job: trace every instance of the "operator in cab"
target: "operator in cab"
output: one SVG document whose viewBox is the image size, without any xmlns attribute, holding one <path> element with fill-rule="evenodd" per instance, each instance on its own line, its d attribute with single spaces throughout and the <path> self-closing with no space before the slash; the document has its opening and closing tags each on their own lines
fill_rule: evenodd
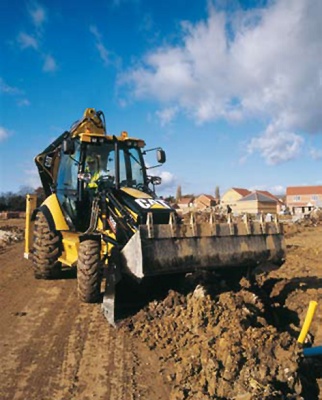
<svg viewBox="0 0 322 400">
<path fill-rule="evenodd" d="M 100 177 L 101 177 L 102 173 L 101 169 L 100 168 L 100 161 L 99 156 L 95 155 L 88 155 L 86 159 L 86 166 L 85 171 L 90 173 L 91 175 L 90 179 L 87 186 L 89 189 L 93 189 L 97 188 L 97 182 Z"/>
</svg>

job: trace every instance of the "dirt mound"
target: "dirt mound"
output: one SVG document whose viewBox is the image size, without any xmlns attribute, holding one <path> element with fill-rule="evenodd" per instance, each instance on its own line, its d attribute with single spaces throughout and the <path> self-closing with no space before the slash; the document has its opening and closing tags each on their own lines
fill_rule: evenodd
<svg viewBox="0 0 322 400">
<path fill-rule="evenodd" d="M 288 221 L 284 223 L 284 233 L 286 238 L 288 238 L 298 234 L 304 231 L 308 228 L 317 227 L 322 225 L 322 209 L 318 208 L 313 210 L 309 213 L 304 215 L 297 215 L 293 216 L 293 219 Z"/>
<path fill-rule="evenodd" d="M 293 224 L 295 223 L 290 223 L 288 224 L 283 224 L 283 230 L 285 239 L 286 238 L 290 238 L 296 235 L 301 232 L 305 229 L 305 225 L 304 227 L 303 224 L 299 223 Z"/>
<path fill-rule="evenodd" d="M 21 228 L 13 226 L 5 225 L 1 227 L 0 232 L 0 252 L 2 252 L 6 246 L 12 243 L 19 242 L 23 240 L 24 236 L 24 230 Z"/>
<path fill-rule="evenodd" d="M 146 308 L 127 321 L 126 329 L 145 342 L 153 351 L 159 351 L 163 374 L 172 384 L 171 400 L 196 399 L 270 399 L 293 398 L 302 392 L 299 368 L 300 353 L 295 340 L 287 331 L 279 331 L 268 322 L 264 302 L 246 285 L 237 291 L 225 291 L 225 282 L 221 281 L 211 286 L 198 285 L 194 291 L 186 295 L 172 290 L 163 301 L 152 301 Z M 217 297 L 214 293 L 220 293 Z"/>
</svg>

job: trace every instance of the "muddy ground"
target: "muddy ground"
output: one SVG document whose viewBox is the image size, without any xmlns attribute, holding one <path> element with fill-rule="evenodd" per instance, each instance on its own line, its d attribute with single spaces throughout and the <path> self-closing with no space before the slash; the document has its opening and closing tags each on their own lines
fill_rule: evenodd
<svg viewBox="0 0 322 400">
<path fill-rule="evenodd" d="M 78 303 L 76 291 L 76 272 L 66 268 L 60 279 L 51 281 L 35 280 L 30 262 L 23 259 L 23 220 L 0 221 L 0 230 L 14 230 L 11 239 L 0 237 L 0 301 L 1 307 L 0 334 L 0 399 L 66 400 L 109 399 L 113 400 L 142 399 L 152 400 L 211 399 L 234 399 L 239 400 L 264 399 L 322 399 L 322 367 L 318 360 L 304 359 L 297 340 L 310 300 L 317 300 L 318 308 L 311 326 L 306 346 L 322 345 L 322 225 L 309 223 L 286 226 L 287 259 L 280 269 L 260 276 L 255 282 L 227 275 L 193 275 L 173 282 L 169 291 L 155 290 L 155 296 L 135 314 L 127 316 L 119 325 L 117 330 L 109 326 L 101 314 L 100 305 Z"/>
</svg>

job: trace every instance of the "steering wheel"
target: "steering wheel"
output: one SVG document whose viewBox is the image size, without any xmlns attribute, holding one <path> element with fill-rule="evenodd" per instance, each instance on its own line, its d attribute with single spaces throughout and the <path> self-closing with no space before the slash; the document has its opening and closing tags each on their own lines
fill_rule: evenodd
<svg viewBox="0 0 322 400">
<path fill-rule="evenodd" d="M 101 187 L 111 187 L 114 183 L 114 176 L 108 175 L 101 175 L 97 180 L 97 184 Z"/>
</svg>

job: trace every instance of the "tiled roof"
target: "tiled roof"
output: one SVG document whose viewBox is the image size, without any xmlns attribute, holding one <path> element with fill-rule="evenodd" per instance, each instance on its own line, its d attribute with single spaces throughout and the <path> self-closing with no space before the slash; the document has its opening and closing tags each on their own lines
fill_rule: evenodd
<svg viewBox="0 0 322 400">
<path fill-rule="evenodd" d="M 246 196 L 241 199 L 238 200 L 238 202 L 247 201 L 252 201 L 267 202 L 274 203 L 278 202 L 278 199 L 275 200 L 271 195 L 267 195 L 259 191 L 255 191 Z"/>
<path fill-rule="evenodd" d="M 215 197 L 211 195 L 205 194 L 204 197 L 205 195 L 208 199 L 212 200 L 216 200 L 216 198 Z"/>
<path fill-rule="evenodd" d="M 210 200 L 215 201 L 216 200 L 214 196 L 206 194 L 202 194 L 198 196 L 197 199 L 202 196 L 203 196 L 209 199 Z"/>
<path fill-rule="evenodd" d="M 322 194 L 322 186 L 300 186 L 296 187 L 287 187 L 286 191 L 286 195 L 290 196 L 293 195 L 305 195 L 318 194 Z"/>
<path fill-rule="evenodd" d="M 183 197 L 185 198 L 181 198 L 178 202 L 178 204 L 190 204 L 188 203 L 193 202 L 193 198 L 191 197 Z"/>
<path fill-rule="evenodd" d="M 245 196 L 251 193 L 248 189 L 240 188 L 233 188 L 231 189 L 235 191 L 244 197 Z"/>
<path fill-rule="evenodd" d="M 282 203 L 281 200 L 269 192 L 267 191 L 258 190 L 256 191 L 270 197 L 276 201 L 280 203 Z"/>
</svg>

